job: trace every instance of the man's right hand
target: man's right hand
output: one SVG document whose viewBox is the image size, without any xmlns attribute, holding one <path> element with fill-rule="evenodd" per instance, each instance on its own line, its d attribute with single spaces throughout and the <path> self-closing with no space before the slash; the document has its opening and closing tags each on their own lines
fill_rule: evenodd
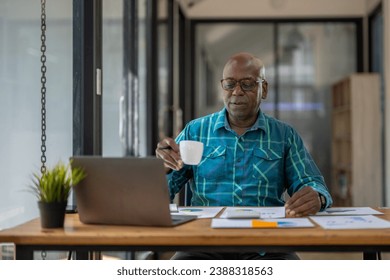
<svg viewBox="0 0 390 280">
<path fill-rule="evenodd" d="M 156 157 L 159 158 L 163 159 L 167 174 L 171 169 L 175 170 L 179 170 L 183 167 L 183 163 L 180 155 L 180 151 L 179 146 L 174 140 L 174 139 L 167 137 L 160 141 L 157 145 L 157 147 L 155 151 L 156 153 Z"/>
</svg>

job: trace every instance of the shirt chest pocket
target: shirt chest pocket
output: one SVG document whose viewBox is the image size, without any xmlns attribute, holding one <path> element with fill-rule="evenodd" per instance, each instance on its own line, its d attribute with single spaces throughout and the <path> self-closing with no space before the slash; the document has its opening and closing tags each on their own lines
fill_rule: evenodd
<svg viewBox="0 0 390 280">
<path fill-rule="evenodd" d="M 222 146 L 205 146 L 202 159 L 198 166 L 197 171 L 199 176 L 207 179 L 208 180 L 213 181 L 218 179 L 225 175 L 227 170 L 226 163 L 226 147 Z"/>
<path fill-rule="evenodd" d="M 284 166 L 283 153 L 281 149 L 255 149 L 253 152 L 253 157 L 254 161 L 252 166 L 253 170 L 252 176 L 258 179 L 271 182 L 271 181 L 275 182 L 281 180 L 284 173 Z"/>
</svg>

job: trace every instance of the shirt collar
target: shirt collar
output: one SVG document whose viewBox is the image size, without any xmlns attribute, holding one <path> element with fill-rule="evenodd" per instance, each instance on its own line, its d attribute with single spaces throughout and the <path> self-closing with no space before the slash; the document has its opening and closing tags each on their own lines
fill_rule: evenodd
<svg viewBox="0 0 390 280">
<path fill-rule="evenodd" d="M 228 130 L 231 130 L 230 124 L 228 122 L 227 117 L 227 113 L 226 108 L 224 108 L 219 112 L 217 114 L 217 118 L 214 127 L 214 132 L 220 128 L 224 128 Z M 265 114 L 260 110 L 259 109 L 259 114 L 257 119 L 253 126 L 248 130 L 255 130 L 260 129 L 264 131 L 266 131 L 266 125 Z"/>
</svg>

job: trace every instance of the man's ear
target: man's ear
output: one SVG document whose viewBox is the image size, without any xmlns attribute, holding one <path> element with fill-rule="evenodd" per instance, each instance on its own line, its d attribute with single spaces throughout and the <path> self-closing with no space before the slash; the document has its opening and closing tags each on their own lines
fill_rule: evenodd
<svg viewBox="0 0 390 280">
<path fill-rule="evenodd" d="M 262 85 L 262 97 L 260 98 L 265 99 L 267 98 L 268 90 L 268 82 L 265 80 L 263 80 Z"/>
</svg>

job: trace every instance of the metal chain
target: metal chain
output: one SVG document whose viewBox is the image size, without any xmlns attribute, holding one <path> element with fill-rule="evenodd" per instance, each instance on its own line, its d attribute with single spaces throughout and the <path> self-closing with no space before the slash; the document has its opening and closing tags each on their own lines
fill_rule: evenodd
<svg viewBox="0 0 390 280">
<path fill-rule="evenodd" d="M 42 174 L 46 172 L 46 114 L 46 64 L 45 66 L 46 60 L 46 54 L 45 56 L 46 48 L 46 17 L 45 6 L 46 2 L 45 0 L 41 0 L 41 164 L 42 162 L 41 169 Z"/>
<path fill-rule="evenodd" d="M 46 60 L 46 54 L 45 56 L 46 48 L 46 15 L 45 6 L 46 2 L 45 0 L 41 0 L 41 164 L 42 162 L 41 168 L 41 172 L 43 175 L 46 171 L 46 112 L 46 64 L 45 66 Z M 42 260 L 46 260 L 47 255 L 47 251 L 41 251 Z"/>
</svg>

